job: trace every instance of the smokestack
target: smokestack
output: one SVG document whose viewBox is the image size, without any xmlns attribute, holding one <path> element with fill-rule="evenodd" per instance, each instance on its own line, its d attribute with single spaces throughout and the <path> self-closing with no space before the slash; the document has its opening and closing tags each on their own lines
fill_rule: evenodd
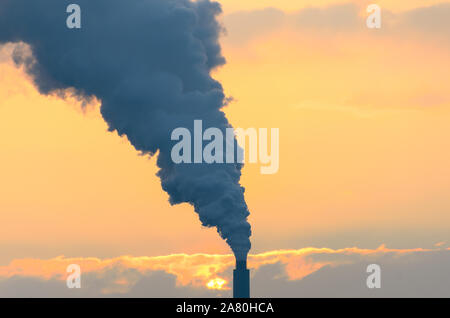
<svg viewBox="0 0 450 318">
<path fill-rule="evenodd" d="M 249 271 L 247 268 L 247 264 L 246 260 L 236 260 L 236 268 L 233 272 L 233 298 L 250 298 L 250 278 Z"/>
</svg>

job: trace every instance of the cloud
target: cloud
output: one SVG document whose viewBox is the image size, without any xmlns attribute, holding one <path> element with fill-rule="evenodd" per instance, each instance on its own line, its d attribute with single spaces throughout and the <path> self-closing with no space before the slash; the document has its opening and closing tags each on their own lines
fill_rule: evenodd
<svg viewBox="0 0 450 318">
<path fill-rule="evenodd" d="M 252 296 L 257 297 L 387 297 L 409 297 L 430 296 L 441 297 L 450 295 L 450 274 L 447 270 L 450 265 L 450 251 L 444 248 L 434 249 L 390 249 L 383 245 L 376 249 L 347 248 L 341 249 L 317 248 L 306 248 L 295 250 L 278 250 L 257 254 L 249 255 L 249 264 L 252 274 Z M 59 257 L 47 260 L 29 259 L 20 259 L 12 261 L 9 265 L 0 267 L 0 297 L 50 297 L 55 295 L 61 297 L 225 297 L 231 296 L 231 282 L 234 263 L 233 255 L 185 254 L 176 254 L 167 256 L 147 257 L 123 256 L 111 259 L 83 258 L 69 258 Z M 65 282 L 67 266 L 72 263 L 80 264 L 82 271 L 82 288 L 78 290 L 67 289 Z M 368 290 L 365 283 L 367 277 L 366 268 L 371 263 L 379 264 L 382 269 L 382 290 Z M 208 289 L 207 283 L 216 278 L 226 280 L 222 290 Z"/>
<path fill-rule="evenodd" d="M 436 251 L 428 253 L 419 253 L 415 252 L 401 255 L 391 254 L 382 254 L 375 258 L 363 258 L 357 261 L 339 266 L 327 265 L 301 280 L 290 280 L 285 278 L 282 266 L 275 264 L 261 268 L 254 276 L 252 289 L 254 297 L 264 297 L 269 295 L 281 297 L 450 297 L 450 274 L 447 269 L 450 264 L 450 254 L 446 251 Z M 370 263 L 375 263 L 381 266 L 381 289 L 368 289 L 366 285 L 367 274 L 366 269 Z"/>
<path fill-rule="evenodd" d="M 254 39 L 266 34 L 280 27 L 285 23 L 286 15 L 283 11 L 273 8 L 267 8 L 262 10 L 248 11 L 240 11 L 224 16 L 223 21 L 226 27 L 227 33 L 229 36 L 225 37 L 225 41 L 229 41 L 232 45 L 241 45 L 250 39 Z"/>
<path fill-rule="evenodd" d="M 358 7 L 353 4 L 344 4 L 342 5 L 335 5 L 324 8 L 311 7 L 303 9 L 295 13 L 286 13 L 281 10 L 274 8 L 266 8 L 261 10 L 247 11 L 240 11 L 229 14 L 223 18 L 223 22 L 226 28 L 228 36 L 224 40 L 233 45 L 241 45 L 248 41 L 253 40 L 286 26 L 297 29 L 301 29 L 336 30 L 334 31 L 352 29 L 358 27 Z"/>
<path fill-rule="evenodd" d="M 317 29 L 327 29 L 336 31 L 341 30 L 350 30 L 358 28 L 361 24 L 359 22 L 360 18 L 358 16 L 359 8 L 355 4 L 349 3 L 348 4 L 334 5 L 324 8 L 320 8 L 314 7 L 306 8 L 292 15 L 291 19 L 293 20 L 295 26 L 300 28 Z"/>
<path fill-rule="evenodd" d="M 102 273 L 91 273 L 83 274 L 80 289 L 69 289 L 64 282 L 54 278 L 47 280 L 35 277 L 30 277 L 14 276 L 8 279 L 0 280 L 0 297 L 48 297 L 67 298 L 90 297 L 150 297 L 159 298 L 166 297 L 170 298 L 183 297 L 214 297 L 229 296 L 230 292 L 213 290 L 191 286 L 181 286 L 177 284 L 176 277 L 163 271 L 156 271 L 138 275 L 139 279 L 129 288 L 122 283 L 131 277 L 137 275 L 131 270 L 120 272 L 121 280 L 119 281 L 115 280 L 117 273 L 112 269 Z"/>
<path fill-rule="evenodd" d="M 231 255 L 219 255 L 197 254 L 192 255 L 182 254 L 174 254 L 174 255 L 151 257 L 135 257 L 125 256 L 109 259 L 87 258 L 65 258 L 61 256 L 51 259 L 46 260 L 34 259 L 18 259 L 14 260 L 7 266 L 0 267 L 0 277 L 11 277 L 16 276 L 37 277 L 45 279 L 57 279 L 64 280 L 67 275 L 66 270 L 67 266 L 71 264 L 78 264 L 82 269 L 83 273 L 90 273 L 95 272 L 99 273 L 106 272 L 111 269 L 117 268 L 131 269 L 142 274 L 149 272 L 162 270 L 175 276 L 179 285 L 205 286 L 208 281 L 228 268 L 231 268 L 234 263 L 234 257 Z"/>
<path fill-rule="evenodd" d="M 448 41 L 450 37 L 450 3 L 443 3 L 432 6 L 414 9 L 403 13 L 399 15 L 401 25 L 412 30 L 423 32 L 429 34 L 438 34 L 442 36 L 446 36 Z"/>
<path fill-rule="evenodd" d="M 240 45 L 286 27 L 297 32 L 325 32 L 332 35 L 339 33 L 351 33 L 368 30 L 365 22 L 367 15 L 363 6 L 352 3 L 346 3 L 320 7 L 308 7 L 292 13 L 286 13 L 273 7 L 262 10 L 235 12 L 224 17 L 224 23 L 228 33 L 227 43 Z M 382 29 L 377 31 L 381 34 L 387 36 L 391 35 L 402 36 L 406 34 L 425 34 L 440 38 L 446 41 L 450 38 L 450 3 L 443 3 L 427 7 L 418 8 L 397 13 L 394 13 L 382 8 Z"/>
<path fill-rule="evenodd" d="M 249 41 L 253 40 L 285 27 L 299 30 L 303 29 L 308 30 L 346 30 L 354 28 L 358 26 L 358 7 L 353 4 L 346 4 L 342 5 L 335 5 L 325 8 L 309 7 L 294 13 L 287 13 L 275 8 L 268 8 L 260 10 L 250 11 L 238 11 L 225 16 L 223 22 L 227 31 L 226 42 L 232 45 L 242 45 Z"/>
</svg>

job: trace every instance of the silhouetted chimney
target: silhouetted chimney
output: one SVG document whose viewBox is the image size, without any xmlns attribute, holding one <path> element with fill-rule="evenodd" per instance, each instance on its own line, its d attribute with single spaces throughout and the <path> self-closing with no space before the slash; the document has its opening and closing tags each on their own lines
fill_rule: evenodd
<svg viewBox="0 0 450 318">
<path fill-rule="evenodd" d="M 233 272 L 233 298 L 250 298 L 250 278 L 249 271 L 247 268 L 247 264 L 246 259 L 242 261 L 236 261 L 236 268 Z"/>
</svg>

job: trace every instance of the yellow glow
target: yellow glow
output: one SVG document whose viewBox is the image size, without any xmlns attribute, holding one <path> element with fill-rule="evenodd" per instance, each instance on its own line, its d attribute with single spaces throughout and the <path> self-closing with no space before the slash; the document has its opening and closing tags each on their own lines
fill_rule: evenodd
<svg viewBox="0 0 450 318">
<path fill-rule="evenodd" d="M 206 284 L 206 285 L 208 289 L 212 289 L 221 290 L 225 288 L 225 284 L 228 282 L 223 279 L 219 278 L 215 278 L 211 280 Z"/>
</svg>

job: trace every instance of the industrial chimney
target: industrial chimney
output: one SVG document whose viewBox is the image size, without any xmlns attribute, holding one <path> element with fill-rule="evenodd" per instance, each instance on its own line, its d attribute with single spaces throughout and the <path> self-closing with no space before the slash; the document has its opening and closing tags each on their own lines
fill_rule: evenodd
<svg viewBox="0 0 450 318">
<path fill-rule="evenodd" d="M 236 260 L 236 268 L 233 272 L 233 298 L 250 298 L 250 278 L 249 271 L 247 268 L 247 264 L 246 260 Z"/>
</svg>

